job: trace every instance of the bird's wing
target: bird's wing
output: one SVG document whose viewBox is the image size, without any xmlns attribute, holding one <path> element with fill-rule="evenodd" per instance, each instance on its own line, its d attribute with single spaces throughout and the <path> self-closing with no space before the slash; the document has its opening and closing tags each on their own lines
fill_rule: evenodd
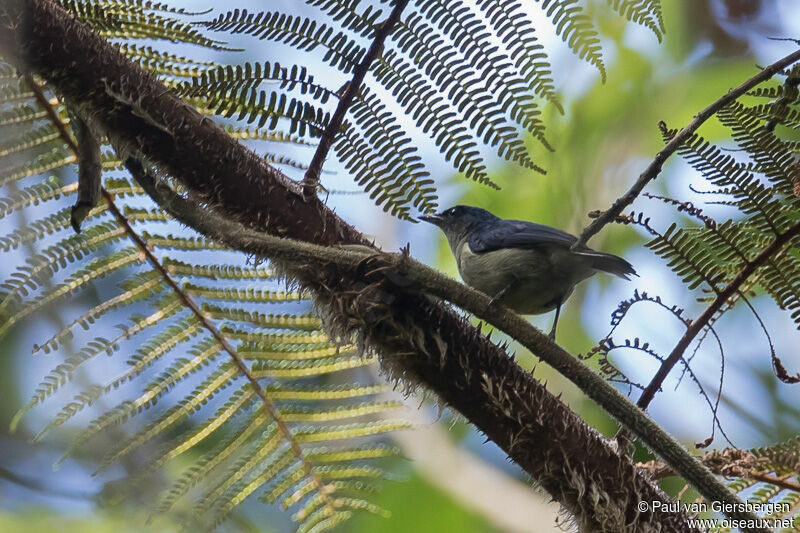
<svg viewBox="0 0 800 533">
<path fill-rule="evenodd" d="M 569 247 L 577 240 L 573 235 L 552 227 L 525 221 L 511 220 L 500 220 L 472 233 L 466 238 L 472 253 L 482 253 L 504 248 L 533 248 L 548 244 Z"/>
</svg>

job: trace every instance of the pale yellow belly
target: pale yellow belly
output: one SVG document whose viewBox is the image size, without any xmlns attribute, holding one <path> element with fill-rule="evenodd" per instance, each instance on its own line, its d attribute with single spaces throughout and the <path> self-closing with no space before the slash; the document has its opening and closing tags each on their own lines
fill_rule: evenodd
<svg viewBox="0 0 800 533">
<path fill-rule="evenodd" d="M 492 297 L 502 294 L 499 301 L 520 314 L 541 314 L 552 310 L 572 293 L 575 283 L 591 275 L 592 271 L 581 268 L 579 273 L 572 268 L 559 268 L 559 257 L 544 251 L 520 249 L 506 249 L 477 254 L 471 252 L 465 241 L 461 246 L 458 264 L 460 275 L 466 284 L 481 291 Z"/>
</svg>

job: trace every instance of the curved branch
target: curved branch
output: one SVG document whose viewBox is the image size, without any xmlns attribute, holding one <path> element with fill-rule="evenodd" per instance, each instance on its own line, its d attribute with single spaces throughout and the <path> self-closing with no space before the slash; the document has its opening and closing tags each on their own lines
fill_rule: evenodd
<svg viewBox="0 0 800 533">
<path fill-rule="evenodd" d="M 423 291 L 449 301 L 502 330 L 565 376 L 633 432 L 660 457 L 710 501 L 738 502 L 736 496 L 705 467 L 690 455 L 684 447 L 676 441 L 612 386 L 526 321 L 502 305 L 492 304 L 489 296 L 456 281 L 418 262 L 405 254 L 378 254 L 372 249 L 360 246 L 339 248 L 327 247 L 265 235 L 242 227 L 208 210 L 199 210 L 195 204 L 181 197 L 159 182 L 137 162 L 129 160 L 125 163 L 137 180 L 153 199 L 179 221 L 213 239 L 240 250 L 282 262 L 305 263 L 316 271 L 336 265 L 344 269 L 364 270 L 371 266 L 371 272 L 380 272 L 405 290 Z M 613 460 L 618 462 L 621 456 L 615 453 Z M 347 276 L 339 271 L 336 275 L 342 278 Z"/>
<path fill-rule="evenodd" d="M 685 141 L 689 139 L 700 126 L 718 111 L 741 96 L 754 87 L 770 78 L 788 66 L 800 60 L 800 49 L 765 68 L 760 72 L 723 96 L 695 115 L 692 121 L 672 138 L 662 150 L 658 152 L 653 160 L 629 190 L 622 196 L 615 201 L 609 209 L 603 212 L 585 228 L 572 248 L 574 250 L 586 245 L 587 241 L 606 225 L 614 220 L 629 205 L 639 196 L 646 185 L 657 177 L 661 170 L 664 163 Z"/>
</svg>

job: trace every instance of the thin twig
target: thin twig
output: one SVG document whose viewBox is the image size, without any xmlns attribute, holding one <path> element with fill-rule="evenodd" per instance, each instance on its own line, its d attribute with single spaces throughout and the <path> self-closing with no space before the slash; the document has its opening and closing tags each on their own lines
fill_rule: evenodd
<svg viewBox="0 0 800 533">
<path fill-rule="evenodd" d="M 230 357 L 241 374 L 247 379 L 255 393 L 259 396 L 266 414 L 275 422 L 278 429 L 288 441 L 293 453 L 302 464 L 306 473 L 313 481 L 321 498 L 331 515 L 335 512 L 335 508 L 320 478 L 314 471 L 287 425 L 281 418 L 279 413 L 247 366 L 218 328 L 210 321 L 197 304 L 182 288 L 152 251 L 145 240 L 137 233 L 128 220 L 114 202 L 114 195 L 101 186 L 101 194 L 113 216 L 168 286 L 175 292 L 178 297 Z M 38 103 L 45 111 L 61 137 L 77 157 L 78 146 L 69 134 L 65 125 L 43 93 L 42 88 L 29 74 L 24 74 L 23 79 L 31 88 Z"/>
<path fill-rule="evenodd" d="M 335 137 L 339 133 L 345 116 L 355 96 L 360 89 L 364 79 L 373 61 L 379 56 L 383 49 L 385 41 L 400 18 L 403 10 L 408 5 L 408 0 L 398 0 L 389 16 L 378 28 L 370 47 L 359 65 L 355 68 L 352 79 L 346 84 L 336 109 L 321 137 L 319 143 L 303 179 L 303 197 L 308 198 L 315 194 L 323 165 Z"/>
<path fill-rule="evenodd" d="M 683 356 L 686 349 L 696 336 L 700 333 L 729 298 L 736 294 L 741 286 L 755 270 L 766 262 L 795 236 L 800 235 L 800 223 L 797 223 L 781 234 L 755 258 L 744 266 L 729 284 L 720 291 L 714 300 L 690 326 L 665 360 L 640 397 L 637 404 L 641 409 L 646 409 L 663 383 L 665 379 L 673 367 Z"/>
<path fill-rule="evenodd" d="M 646 185 L 657 177 L 661 170 L 664 163 L 684 142 L 688 140 L 701 125 L 718 111 L 741 96 L 754 87 L 770 78 L 788 66 L 800 60 L 800 49 L 765 68 L 760 72 L 695 115 L 692 121 L 672 138 L 662 150 L 656 154 L 654 159 L 628 191 L 614 202 L 611 207 L 594 220 L 585 228 L 572 248 L 572 250 L 585 246 L 588 240 L 597 233 L 607 224 L 613 221 L 629 205 L 638 197 Z"/>
</svg>

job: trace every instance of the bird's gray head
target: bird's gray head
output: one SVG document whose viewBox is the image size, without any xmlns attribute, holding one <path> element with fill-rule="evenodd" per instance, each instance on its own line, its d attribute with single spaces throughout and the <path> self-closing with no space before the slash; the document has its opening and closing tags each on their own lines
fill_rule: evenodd
<svg viewBox="0 0 800 533">
<path fill-rule="evenodd" d="M 450 243 L 451 247 L 455 246 L 465 238 L 469 233 L 482 226 L 493 222 L 499 220 L 495 215 L 481 208 L 461 205 L 458 205 L 442 211 L 440 214 L 420 216 L 420 219 L 438 226 L 444 233 Z"/>
</svg>

